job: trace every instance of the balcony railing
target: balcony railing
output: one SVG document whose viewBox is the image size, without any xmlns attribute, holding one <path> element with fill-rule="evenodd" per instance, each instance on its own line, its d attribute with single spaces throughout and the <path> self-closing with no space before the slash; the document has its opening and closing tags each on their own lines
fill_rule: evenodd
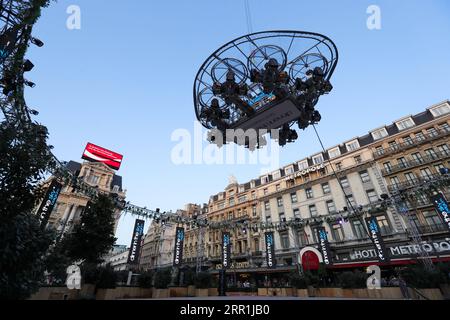
<svg viewBox="0 0 450 320">
<path fill-rule="evenodd" d="M 448 228 L 443 224 L 437 224 L 433 225 L 426 225 L 416 226 L 418 230 L 421 235 L 434 233 L 445 232 L 449 232 Z M 411 235 L 411 231 L 409 230 L 406 232 L 410 235 Z"/>
<path fill-rule="evenodd" d="M 437 129 L 435 134 L 426 134 L 423 138 L 417 139 L 418 138 L 411 139 L 411 143 L 405 143 L 405 142 L 397 144 L 388 148 L 379 149 L 373 153 L 374 159 L 377 159 L 406 150 L 425 143 L 450 135 L 450 131 L 442 129 Z"/>
<path fill-rule="evenodd" d="M 418 160 L 412 160 L 403 162 L 405 163 L 400 163 L 391 167 L 387 169 L 387 168 L 382 169 L 381 171 L 384 176 L 408 169 L 427 164 L 437 161 L 445 159 L 450 157 L 450 153 L 444 152 L 437 152 L 436 154 L 423 156 L 422 159 Z"/>
<path fill-rule="evenodd" d="M 435 174 L 437 175 L 432 175 L 425 177 L 421 177 L 408 180 L 405 181 L 400 183 L 388 185 L 388 191 L 391 192 L 397 191 L 401 189 L 405 189 L 416 186 L 422 183 L 428 182 L 443 176 Z"/>
</svg>

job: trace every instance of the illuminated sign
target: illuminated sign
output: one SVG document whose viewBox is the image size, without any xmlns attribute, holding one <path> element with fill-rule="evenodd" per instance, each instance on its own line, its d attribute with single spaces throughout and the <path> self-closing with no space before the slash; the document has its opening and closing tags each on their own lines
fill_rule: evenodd
<svg viewBox="0 0 450 320">
<path fill-rule="evenodd" d="M 272 232 L 267 232 L 265 233 L 266 253 L 266 261 L 268 268 L 274 268 L 276 267 L 275 258 L 274 237 L 274 233 Z"/>
<path fill-rule="evenodd" d="M 285 180 L 290 180 L 307 174 L 311 172 L 314 172 L 325 168 L 324 162 L 320 164 L 309 167 L 308 168 L 297 172 L 286 177 Z"/>
<path fill-rule="evenodd" d="M 230 264 L 231 247 L 230 246 L 230 233 L 228 232 L 223 232 L 222 237 L 222 265 L 224 269 L 225 269 L 229 268 Z"/>
<path fill-rule="evenodd" d="M 431 199 L 434 204 L 436 209 L 443 219 L 444 223 L 450 231 L 450 210 L 447 202 L 442 194 L 438 194 L 433 196 L 432 195 Z"/>
<path fill-rule="evenodd" d="M 42 228 L 43 227 L 45 227 L 47 223 L 51 213 L 53 209 L 56 204 L 57 199 L 61 191 L 62 187 L 62 185 L 55 180 L 53 180 L 50 185 L 45 196 L 43 201 L 37 212 L 37 214 L 40 220 Z"/>
<path fill-rule="evenodd" d="M 123 157 L 122 155 L 90 143 L 88 143 L 82 155 L 82 159 L 94 162 L 99 162 L 103 163 L 107 165 L 113 169 L 118 170 L 121 165 Z"/>
<path fill-rule="evenodd" d="M 178 227 L 176 229 L 175 244 L 174 251 L 174 255 L 173 266 L 178 266 L 181 264 L 182 260 L 183 253 L 184 233 L 184 228 Z"/>
<path fill-rule="evenodd" d="M 141 245 L 141 241 L 144 231 L 144 225 L 145 221 L 144 220 L 136 219 L 134 229 L 132 240 L 131 242 L 129 254 L 127 263 L 130 264 L 137 264 L 139 259 Z"/>
<path fill-rule="evenodd" d="M 317 230 L 317 234 L 319 241 L 319 246 L 321 250 L 323 256 L 323 260 L 325 264 L 325 265 L 330 266 L 333 264 L 332 259 L 330 247 L 327 235 L 325 228 L 321 227 L 320 227 L 315 230 Z"/>
<path fill-rule="evenodd" d="M 387 253 L 379 228 L 378 224 L 375 217 L 371 217 L 365 219 L 367 227 L 368 227 L 370 237 L 375 247 L 376 256 L 380 262 L 387 262 L 390 260 L 387 254 Z"/>
</svg>

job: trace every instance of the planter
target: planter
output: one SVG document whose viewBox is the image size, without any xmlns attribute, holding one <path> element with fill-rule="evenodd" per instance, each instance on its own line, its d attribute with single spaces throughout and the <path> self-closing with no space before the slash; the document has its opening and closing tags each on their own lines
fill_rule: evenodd
<svg viewBox="0 0 450 320">
<path fill-rule="evenodd" d="M 282 296 L 282 292 L 281 288 L 268 288 L 268 296 Z"/>
<path fill-rule="evenodd" d="M 169 290 L 169 296 L 172 297 L 187 297 L 188 295 L 188 288 L 186 287 L 170 287 Z"/>
<path fill-rule="evenodd" d="M 441 286 L 440 284 L 440 289 L 442 293 L 444 298 L 446 299 L 450 299 L 450 285 L 446 284 L 442 284 Z"/>
<path fill-rule="evenodd" d="M 306 289 L 296 289 L 296 296 L 299 297 L 309 297 L 308 294 L 308 290 Z"/>
<path fill-rule="evenodd" d="M 79 290 L 70 290 L 66 287 L 41 287 L 38 292 L 35 293 L 31 295 L 28 299 L 29 300 L 75 300 L 79 298 Z"/>
<path fill-rule="evenodd" d="M 444 297 L 440 289 L 434 288 L 427 288 L 423 289 L 417 289 L 421 294 L 430 300 L 444 300 Z M 422 297 L 413 290 L 410 289 L 410 297 L 414 299 L 425 299 Z M 413 294 L 411 294 L 411 291 L 413 291 Z"/>
<path fill-rule="evenodd" d="M 117 299 L 138 298 L 152 298 L 152 288 L 128 287 L 117 287 L 114 289 L 97 289 L 96 300 L 113 300 Z"/>
<path fill-rule="evenodd" d="M 368 290 L 366 289 L 352 289 L 354 297 L 354 298 L 367 299 L 369 298 Z"/>
<path fill-rule="evenodd" d="M 198 297 L 208 297 L 208 293 L 209 289 L 196 289 L 195 292 L 195 296 Z"/>
<path fill-rule="evenodd" d="M 320 297 L 339 298 L 343 297 L 343 295 L 342 288 L 317 288 L 316 291 L 316 296 Z"/>
<path fill-rule="evenodd" d="M 257 295 L 260 296 L 267 296 L 268 294 L 268 288 L 258 288 L 258 290 Z"/>
<path fill-rule="evenodd" d="M 355 297 L 352 289 L 342 289 L 342 297 L 345 298 L 353 298 Z"/>
<path fill-rule="evenodd" d="M 195 297 L 196 293 L 196 289 L 195 286 L 191 285 L 187 287 L 187 296 L 190 297 Z"/>
<path fill-rule="evenodd" d="M 310 297 L 316 297 L 316 290 L 313 286 L 308 286 L 307 288 L 309 298 Z"/>
<path fill-rule="evenodd" d="M 294 296 L 294 293 L 293 288 L 289 288 L 288 287 L 284 288 L 281 288 L 281 295 L 284 296 Z"/>
<path fill-rule="evenodd" d="M 152 298 L 158 299 L 169 298 L 169 289 L 154 289 L 153 291 Z"/>
<path fill-rule="evenodd" d="M 218 288 L 209 288 L 208 291 L 208 296 L 217 296 L 219 295 L 218 290 Z"/>
</svg>

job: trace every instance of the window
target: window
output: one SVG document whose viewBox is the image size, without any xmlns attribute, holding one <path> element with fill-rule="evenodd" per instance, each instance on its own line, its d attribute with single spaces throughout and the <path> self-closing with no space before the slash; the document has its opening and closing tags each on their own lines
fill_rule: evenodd
<svg viewBox="0 0 450 320">
<path fill-rule="evenodd" d="M 258 238 L 254 238 L 254 247 L 255 251 L 260 251 L 259 244 L 259 240 Z"/>
<path fill-rule="evenodd" d="M 235 191 L 234 190 L 234 189 L 230 190 L 229 190 L 228 194 L 229 192 L 229 196 L 233 196 Z"/>
<path fill-rule="evenodd" d="M 353 151 L 359 148 L 359 144 L 358 140 L 356 140 L 346 143 L 346 147 L 349 152 Z"/>
<path fill-rule="evenodd" d="M 382 138 L 387 136 L 388 134 L 386 128 L 382 128 L 377 130 L 376 130 L 371 133 L 374 140 L 378 140 Z"/>
<path fill-rule="evenodd" d="M 384 168 L 387 173 L 390 173 L 392 170 L 392 166 L 390 162 L 389 161 L 384 163 L 383 164 Z"/>
<path fill-rule="evenodd" d="M 272 173 L 273 180 L 275 180 L 281 178 L 281 174 L 280 170 L 278 170 Z"/>
<path fill-rule="evenodd" d="M 449 147 L 445 144 L 441 145 L 437 146 L 437 147 L 439 151 L 442 155 L 448 155 L 450 152 Z"/>
<path fill-rule="evenodd" d="M 392 177 L 391 176 L 390 181 L 392 186 L 397 187 L 399 186 L 400 182 L 399 178 L 396 176 Z"/>
<path fill-rule="evenodd" d="M 293 210 L 294 219 L 295 218 L 300 218 L 300 210 L 297 208 Z"/>
<path fill-rule="evenodd" d="M 429 135 L 431 137 L 433 137 L 438 136 L 438 132 L 437 132 L 436 128 L 432 127 L 433 128 L 427 129 L 428 136 Z"/>
<path fill-rule="evenodd" d="M 330 213 L 331 214 L 336 212 L 336 208 L 334 202 L 335 201 L 330 200 L 326 202 L 327 207 L 328 211 L 328 213 Z"/>
<path fill-rule="evenodd" d="M 450 127 L 448 123 L 442 123 L 444 124 L 440 124 L 439 127 L 440 130 L 446 132 L 450 132 Z"/>
<path fill-rule="evenodd" d="M 342 163 L 340 162 L 338 162 L 334 165 L 336 166 L 336 170 L 338 171 L 342 170 Z"/>
<path fill-rule="evenodd" d="M 405 158 L 403 157 L 399 158 L 398 157 L 397 162 L 399 167 L 402 168 L 406 168 L 407 164 L 407 162 Z"/>
<path fill-rule="evenodd" d="M 384 154 L 384 150 L 382 146 L 377 146 L 375 149 L 375 151 L 376 155 L 380 156 Z"/>
<path fill-rule="evenodd" d="M 266 212 L 268 210 L 270 210 L 270 205 L 269 201 L 265 201 L 264 205 L 265 207 Z"/>
<path fill-rule="evenodd" d="M 261 178 L 261 183 L 264 184 L 268 183 L 269 181 L 269 180 L 268 176 L 265 176 Z"/>
<path fill-rule="evenodd" d="M 243 195 L 239 197 L 238 200 L 239 203 L 245 202 L 247 200 L 247 196 L 245 195 Z"/>
<path fill-rule="evenodd" d="M 323 183 L 322 185 L 322 189 L 324 194 L 328 194 L 332 191 L 330 189 L 329 183 Z"/>
<path fill-rule="evenodd" d="M 290 244 L 289 243 L 289 234 L 285 232 L 280 234 L 281 246 L 284 249 L 288 249 Z"/>
<path fill-rule="evenodd" d="M 251 197 L 252 199 L 256 199 L 256 191 L 252 191 L 251 193 Z"/>
<path fill-rule="evenodd" d="M 409 136 L 405 137 L 403 137 L 403 143 L 407 145 L 412 145 L 414 143 L 411 137 Z"/>
<path fill-rule="evenodd" d="M 329 158 L 331 159 L 337 157 L 341 155 L 339 147 L 335 147 L 337 148 L 330 149 L 328 152 Z"/>
<path fill-rule="evenodd" d="M 360 220 L 353 220 L 351 223 L 354 234 L 356 238 L 361 239 L 366 237 L 366 233 L 364 227 L 361 222 Z"/>
<path fill-rule="evenodd" d="M 267 195 L 268 193 L 268 188 L 264 188 L 263 191 L 264 195 Z"/>
<path fill-rule="evenodd" d="M 99 176 L 91 175 L 89 176 L 88 177 L 88 182 L 92 184 L 98 184 L 100 176 L 99 178 Z"/>
<path fill-rule="evenodd" d="M 376 217 L 377 222 L 380 228 L 380 231 L 381 235 L 386 235 L 390 233 L 390 226 L 386 216 L 385 215 L 381 215 Z"/>
<path fill-rule="evenodd" d="M 278 207 L 279 207 L 283 206 L 283 202 L 282 197 L 278 197 L 277 199 L 277 203 Z"/>
<path fill-rule="evenodd" d="M 367 171 L 365 170 L 360 172 L 359 173 L 360 177 L 362 182 L 364 183 L 371 182 L 370 177 Z"/>
<path fill-rule="evenodd" d="M 432 177 L 432 173 L 430 169 L 428 167 L 426 168 L 420 169 L 421 175 L 423 178 L 428 179 Z"/>
<path fill-rule="evenodd" d="M 418 152 L 411 154 L 412 157 L 414 161 L 418 163 L 422 163 L 423 161 L 423 159 L 420 153 Z"/>
<path fill-rule="evenodd" d="M 431 149 L 427 149 L 426 148 L 425 153 L 430 159 L 435 159 L 437 158 L 436 151 L 435 153 L 434 149 L 430 148 Z"/>
<path fill-rule="evenodd" d="M 417 132 L 416 134 L 415 132 L 415 137 L 416 141 L 421 142 L 419 141 L 424 141 L 426 139 L 423 133 L 421 132 Z"/>
<path fill-rule="evenodd" d="M 389 148 L 392 150 L 397 150 L 398 148 L 397 142 L 396 141 L 392 141 L 387 144 L 389 144 Z"/>
<path fill-rule="evenodd" d="M 254 218 L 257 214 L 257 206 L 256 205 L 252 205 L 252 215 Z"/>
<path fill-rule="evenodd" d="M 272 223 L 272 219 L 270 215 L 267 215 L 266 218 L 266 222 L 268 223 Z"/>
<path fill-rule="evenodd" d="M 282 213 L 279 213 L 279 221 L 282 222 L 286 222 L 286 218 L 284 212 L 280 212 Z"/>
<path fill-rule="evenodd" d="M 232 218 L 234 217 L 232 212 L 229 212 L 228 215 L 228 220 L 234 219 Z"/>
<path fill-rule="evenodd" d="M 297 238 L 299 246 L 300 247 L 305 246 L 309 244 L 308 237 L 305 231 L 302 229 L 297 232 Z"/>
<path fill-rule="evenodd" d="M 376 194 L 375 190 L 367 190 L 366 192 L 370 203 L 374 203 L 378 201 L 379 200 L 378 197 L 377 192 Z"/>
<path fill-rule="evenodd" d="M 341 224 L 337 223 L 335 224 L 333 224 L 332 227 L 333 237 L 336 242 L 343 241 L 344 239 L 344 234 L 343 229 Z"/>
<path fill-rule="evenodd" d="M 235 202 L 234 198 L 230 198 L 229 201 L 229 205 L 231 206 L 235 204 Z"/>
<path fill-rule="evenodd" d="M 346 188 L 350 187 L 347 177 L 342 177 L 344 178 L 340 178 L 340 182 L 342 187 L 345 188 Z"/>
<path fill-rule="evenodd" d="M 222 202 L 217 205 L 218 207 L 218 209 L 223 209 L 224 207 L 224 203 Z"/>
<path fill-rule="evenodd" d="M 347 196 L 347 203 L 350 208 L 353 207 L 353 208 L 356 207 L 356 203 L 354 199 L 352 194 L 348 195 Z"/>
<path fill-rule="evenodd" d="M 445 166 L 441 163 L 439 164 L 434 165 L 434 167 L 437 173 L 440 173 L 440 170 L 445 168 Z"/>
<path fill-rule="evenodd" d="M 450 107 L 447 103 L 431 108 L 430 107 L 430 111 L 434 117 L 438 117 L 442 115 L 446 114 L 450 112 Z"/>
<path fill-rule="evenodd" d="M 291 202 L 293 203 L 297 203 L 297 201 L 298 201 L 296 192 L 290 194 L 291 198 Z"/>
<path fill-rule="evenodd" d="M 315 156 L 313 156 L 312 159 L 314 165 L 317 165 L 323 163 L 324 159 L 323 160 L 323 155 L 321 154 Z"/>
<path fill-rule="evenodd" d="M 281 190 L 281 186 L 282 185 L 278 184 L 276 186 L 276 191 L 277 191 Z"/>
<path fill-rule="evenodd" d="M 405 177 L 408 182 L 410 183 L 414 183 L 416 181 L 416 177 L 414 173 L 410 172 L 406 173 L 405 172 Z"/>
<path fill-rule="evenodd" d="M 435 210 L 430 210 L 428 211 L 423 211 L 422 213 L 425 219 L 426 223 L 430 226 L 440 225 L 442 222 Z"/>
<path fill-rule="evenodd" d="M 312 218 L 313 217 L 317 216 L 317 209 L 315 205 L 310 205 L 309 207 L 309 211 Z"/>
<path fill-rule="evenodd" d="M 292 166 L 285 168 L 285 174 L 288 175 L 292 174 L 294 173 L 294 169 L 293 166 Z"/>
<path fill-rule="evenodd" d="M 412 118 L 406 118 L 408 119 L 401 120 L 395 123 L 400 131 L 411 127 L 414 126 L 414 122 L 413 122 Z"/>
<path fill-rule="evenodd" d="M 308 164 L 307 160 L 303 160 L 305 161 L 302 161 L 298 163 L 298 167 L 300 171 L 303 170 L 307 169 L 309 165 Z"/>
<path fill-rule="evenodd" d="M 309 199 L 313 198 L 313 193 L 311 188 L 306 188 L 308 189 L 305 189 L 306 194 L 306 198 Z"/>
<path fill-rule="evenodd" d="M 354 160 L 356 164 L 358 164 L 362 163 L 362 160 L 361 155 L 358 155 L 354 157 Z"/>
</svg>

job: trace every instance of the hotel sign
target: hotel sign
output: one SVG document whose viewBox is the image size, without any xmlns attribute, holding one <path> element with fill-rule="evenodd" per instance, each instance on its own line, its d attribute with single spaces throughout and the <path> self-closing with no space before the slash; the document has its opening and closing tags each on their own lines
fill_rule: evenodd
<svg viewBox="0 0 450 320">
<path fill-rule="evenodd" d="M 315 172 L 319 170 L 324 169 L 325 166 L 324 163 L 320 163 L 322 164 L 315 165 L 308 168 L 294 173 L 285 178 L 285 180 L 288 180 L 293 179 L 297 177 L 303 176 L 310 173 L 311 172 Z"/>
</svg>

